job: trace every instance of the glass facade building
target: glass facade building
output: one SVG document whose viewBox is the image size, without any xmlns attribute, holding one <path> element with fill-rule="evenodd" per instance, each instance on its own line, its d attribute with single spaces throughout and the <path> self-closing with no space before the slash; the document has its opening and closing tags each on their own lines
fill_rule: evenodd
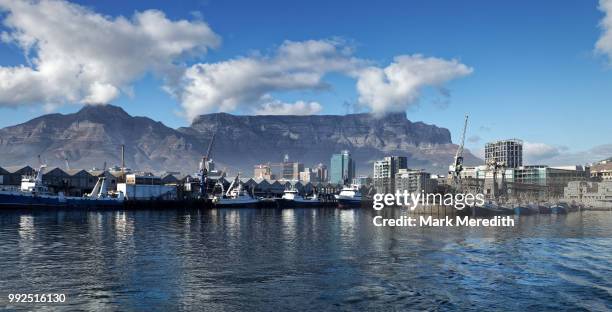
<svg viewBox="0 0 612 312">
<path fill-rule="evenodd" d="M 333 154 L 331 158 L 330 167 L 330 183 L 337 184 L 343 184 L 351 182 L 355 176 L 355 163 L 351 156 L 349 152 L 345 150 L 338 154 Z"/>
</svg>

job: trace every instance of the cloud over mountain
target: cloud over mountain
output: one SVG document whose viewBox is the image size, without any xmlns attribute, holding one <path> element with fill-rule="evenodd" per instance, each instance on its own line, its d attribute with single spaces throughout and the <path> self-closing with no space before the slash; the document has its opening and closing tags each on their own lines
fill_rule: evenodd
<svg viewBox="0 0 612 312">
<path fill-rule="evenodd" d="M 333 72 L 346 72 L 354 70 L 361 61 L 350 55 L 350 50 L 340 42 L 329 40 L 310 40 L 300 42 L 286 41 L 270 56 L 255 55 L 248 57 L 241 57 L 216 63 L 201 63 L 192 65 L 185 73 L 182 86 L 178 90 L 178 96 L 188 118 L 192 119 L 203 113 L 214 112 L 232 112 L 240 108 L 245 108 L 249 110 L 258 110 L 253 105 L 260 105 L 269 100 L 272 92 L 325 89 L 329 87 L 322 79 L 324 75 Z"/>
<path fill-rule="evenodd" d="M 403 55 L 395 57 L 394 62 L 383 68 L 371 65 L 372 61 L 358 58 L 353 55 L 353 50 L 341 41 L 325 40 L 310 40 L 301 42 L 285 41 L 272 56 L 260 56 L 242 57 L 222 62 L 196 64 L 189 68 L 184 75 L 182 87 L 178 89 L 178 95 L 188 118 L 192 119 L 200 114 L 218 111 L 231 112 L 241 108 L 257 111 L 256 106 L 272 97 L 274 92 L 293 91 L 311 91 L 329 88 L 323 78 L 329 73 L 339 73 L 356 79 L 356 86 L 360 104 L 368 108 L 374 113 L 380 115 L 385 113 L 402 111 L 417 101 L 422 90 L 427 87 L 434 87 L 444 91 L 443 85 L 452 80 L 472 74 L 473 69 L 455 60 L 447 60 L 419 55 Z M 447 97 L 448 92 L 441 92 Z"/>
<path fill-rule="evenodd" d="M 114 99 L 122 92 L 130 93 L 130 85 L 147 73 L 153 73 L 168 81 L 175 80 L 183 72 L 178 64 L 184 56 L 202 54 L 208 49 L 219 45 L 220 39 L 203 21 L 169 20 L 162 11 L 150 10 L 135 13 L 130 19 L 121 16 L 112 18 L 75 4 L 56 0 L 27 1 L 0 0 L 0 11 L 6 13 L 3 23 L 8 30 L 0 35 L 4 43 L 15 44 L 22 50 L 30 64 L 10 67 L 0 67 L 0 105 L 9 106 L 25 104 L 36 104 L 59 105 L 65 103 L 80 103 L 89 104 L 106 103 Z"/>
<path fill-rule="evenodd" d="M 313 115 L 318 113 L 322 110 L 322 106 L 317 102 L 310 102 L 298 101 L 294 103 L 287 103 L 275 100 L 271 102 L 264 103 L 255 111 L 257 115 Z"/>
<path fill-rule="evenodd" d="M 431 57 L 427 57 L 417 54 L 415 55 L 402 55 L 394 58 L 394 62 L 384 68 L 370 67 L 360 70 L 357 76 L 357 87 L 360 103 L 370 108 L 373 113 L 378 115 L 392 111 L 403 111 L 410 105 L 416 102 L 420 95 L 422 89 L 426 87 L 441 87 L 450 80 L 466 76 L 472 73 L 473 69 L 455 60 L 447 60 Z"/>
<path fill-rule="evenodd" d="M 42 104 L 51 109 L 67 103 L 98 104 L 111 102 L 122 94 L 132 95 L 132 84 L 148 74 L 153 74 L 162 81 L 164 89 L 179 101 L 184 116 L 191 120 L 204 113 L 221 112 L 304 114 L 319 113 L 322 109 L 321 103 L 305 98 L 292 99 L 295 103 L 283 103 L 277 99 L 278 93 L 299 91 L 301 95 L 334 88 L 324 79 L 330 74 L 338 74 L 355 79 L 358 103 L 379 115 L 403 110 L 417 101 L 423 88 L 434 87 L 447 96 L 444 86 L 447 82 L 470 74 L 473 69 L 455 60 L 448 60 L 416 54 L 396 56 L 393 62 L 385 67 L 378 67 L 374 61 L 357 57 L 353 48 L 341 39 L 285 41 L 270 53 L 255 52 L 250 55 L 214 62 L 202 62 L 201 58 L 209 49 L 219 47 L 221 38 L 202 20 L 170 20 L 162 11 L 150 10 L 135 12 L 131 18 L 102 15 L 88 8 L 62 0 L 44 0 L 36 1 L 0 0 L 0 16 L 6 29 L 0 36 L 3 43 L 14 45 L 21 49 L 27 62 L 16 66 L 0 66 L 0 106 Z"/>
</svg>

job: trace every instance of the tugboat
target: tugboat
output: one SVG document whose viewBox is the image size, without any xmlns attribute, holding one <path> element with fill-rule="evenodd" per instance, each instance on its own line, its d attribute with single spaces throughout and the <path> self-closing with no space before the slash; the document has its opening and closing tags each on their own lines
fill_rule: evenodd
<svg viewBox="0 0 612 312">
<path fill-rule="evenodd" d="M 322 204 L 315 193 L 313 197 L 307 198 L 302 197 L 297 190 L 293 187 L 285 190 L 282 197 L 279 199 L 277 201 L 279 208 L 311 208 L 318 207 Z"/>
<path fill-rule="evenodd" d="M 335 195 L 335 197 L 338 203 L 338 208 L 358 208 L 362 206 L 363 202 L 363 196 L 359 190 L 358 186 L 353 184 L 353 185 L 343 187 L 343 188 L 339 194 Z"/>
<path fill-rule="evenodd" d="M 255 208 L 259 206 L 259 200 L 247 194 L 246 190 L 243 190 L 239 178 L 239 173 L 234 180 L 230 185 L 228 189 L 224 195 L 222 184 L 218 183 L 217 185 L 220 185 L 221 189 L 221 196 L 213 196 L 212 200 L 214 207 L 219 208 Z"/>
<path fill-rule="evenodd" d="M 109 193 L 105 177 L 100 177 L 97 182 L 92 193 L 82 197 L 77 197 L 65 196 L 63 192 L 55 194 L 51 193 L 48 188 L 43 183 L 43 172 L 47 165 L 41 165 L 34 175 L 23 175 L 19 190 L 0 190 L 0 207 L 54 207 L 58 208 L 67 207 L 73 208 L 104 207 L 113 207 L 122 206 L 124 198 L 123 193 L 119 192 L 115 194 Z"/>
</svg>

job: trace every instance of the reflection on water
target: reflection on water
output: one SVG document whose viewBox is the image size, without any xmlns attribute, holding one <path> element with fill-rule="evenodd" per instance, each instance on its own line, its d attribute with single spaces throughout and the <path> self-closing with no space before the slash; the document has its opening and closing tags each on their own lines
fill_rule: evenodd
<svg viewBox="0 0 612 312">
<path fill-rule="evenodd" d="M 67 293 L 66 307 L 88 310 L 247 310 L 328 309 L 495 310 L 612 310 L 612 215 L 609 211 L 521 217 L 513 228 L 385 228 L 372 226 L 372 217 L 377 213 L 370 210 L 302 209 L 287 210 L 223 209 L 218 210 L 194 210 L 91 212 L 67 211 L 39 212 L 3 212 L 0 217 L 0 308 L 31 310 L 33 306 L 8 305 L 5 294 L 13 292 L 27 293 L 58 292 Z M 399 216 L 405 212 L 388 210 L 379 212 L 387 217 Z"/>
</svg>

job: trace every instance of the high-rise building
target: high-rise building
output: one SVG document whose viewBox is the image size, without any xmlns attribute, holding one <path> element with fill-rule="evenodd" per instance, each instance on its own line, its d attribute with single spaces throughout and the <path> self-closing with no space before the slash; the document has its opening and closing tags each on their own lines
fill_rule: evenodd
<svg viewBox="0 0 612 312">
<path fill-rule="evenodd" d="M 375 162 L 374 165 L 373 180 L 375 189 L 380 193 L 395 193 L 395 176 L 397 172 L 401 169 L 407 169 L 407 157 L 399 156 L 389 156 L 381 160 Z"/>
<path fill-rule="evenodd" d="M 313 182 L 317 182 L 316 179 L 316 173 L 311 170 L 311 168 L 303 168 L 305 169 L 301 172 L 299 174 L 300 179 L 299 180 L 305 183 Z"/>
<path fill-rule="evenodd" d="M 325 164 L 319 163 L 316 168 L 312 169 L 315 173 L 315 181 L 318 182 L 327 182 L 329 179 L 329 174 L 327 166 L 323 165 Z"/>
<path fill-rule="evenodd" d="M 490 164 L 494 163 L 498 164 L 502 164 L 507 168 L 516 168 L 523 165 L 523 141 L 516 139 L 511 139 L 507 140 L 502 140 L 485 144 L 485 164 Z"/>
<path fill-rule="evenodd" d="M 253 174 L 254 179 L 265 179 L 269 180 L 274 179 L 271 168 L 269 165 L 259 164 L 261 165 L 258 165 L 254 166 L 254 176 Z"/>
<path fill-rule="evenodd" d="M 346 149 L 339 154 L 333 154 L 331 158 L 330 183 L 339 184 L 343 184 L 351 182 L 355 175 L 355 163 L 350 154 Z"/>
<path fill-rule="evenodd" d="M 422 191 L 426 193 L 430 193 L 434 191 L 435 187 L 435 180 L 432 180 L 430 173 L 420 170 L 401 169 L 396 173 L 395 180 L 395 191 L 402 193 L 406 191 L 409 193 L 418 193 Z"/>
<path fill-rule="evenodd" d="M 281 175 L 282 179 L 287 180 L 296 180 L 296 181 L 300 179 L 300 172 L 304 171 L 304 166 L 302 163 L 289 161 L 289 156 L 285 155 L 283 162 L 281 164 Z"/>
</svg>

